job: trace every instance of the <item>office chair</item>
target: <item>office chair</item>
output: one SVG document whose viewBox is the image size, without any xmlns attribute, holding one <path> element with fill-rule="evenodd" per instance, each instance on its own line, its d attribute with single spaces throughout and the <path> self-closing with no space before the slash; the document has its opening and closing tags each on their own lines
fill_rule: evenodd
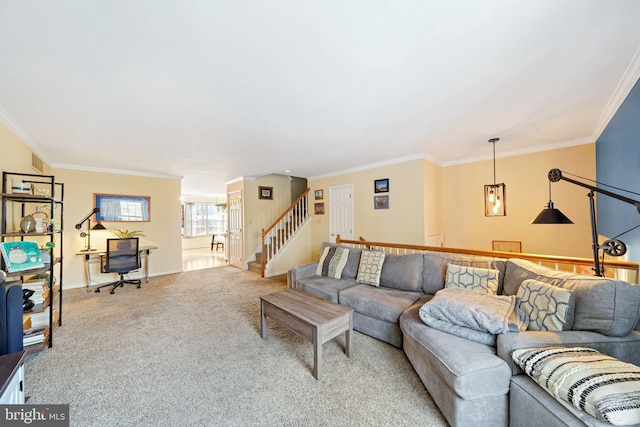
<svg viewBox="0 0 640 427">
<path fill-rule="evenodd" d="M 106 254 L 102 259 L 102 267 L 101 271 L 104 273 L 119 273 L 119 279 L 117 281 L 99 286 L 94 292 L 99 292 L 102 287 L 112 286 L 111 293 L 112 295 L 117 287 L 123 287 L 124 283 L 137 284 L 137 288 L 141 288 L 141 280 L 125 280 L 124 275 L 141 267 L 139 251 L 139 241 L 136 236 L 135 238 L 119 238 L 107 239 L 107 247 Z"/>
</svg>

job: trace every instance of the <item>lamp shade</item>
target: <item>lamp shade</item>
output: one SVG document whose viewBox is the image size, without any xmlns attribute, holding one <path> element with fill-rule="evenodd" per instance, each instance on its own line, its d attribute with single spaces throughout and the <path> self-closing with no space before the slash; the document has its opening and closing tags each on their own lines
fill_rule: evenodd
<svg viewBox="0 0 640 427">
<path fill-rule="evenodd" d="M 549 202 L 541 212 L 531 222 L 531 224 L 574 224 L 571 220 L 559 210 L 553 207 L 553 201 L 549 201 Z"/>
<path fill-rule="evenodd" d="M 99 222 L 93 226 L 92 229 L 93 230 L 104 230 L 108 229 L 104 226 Z"/>
</svg>

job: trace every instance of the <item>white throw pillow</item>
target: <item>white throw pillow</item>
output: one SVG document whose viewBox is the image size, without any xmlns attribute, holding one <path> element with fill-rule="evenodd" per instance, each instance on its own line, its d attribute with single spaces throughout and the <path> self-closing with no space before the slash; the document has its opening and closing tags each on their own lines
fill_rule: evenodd
<svg viewBox="0 0 640 427">
<path fill-rule="evenodd" d="M 512 356 L 515 363 L 540 386 L 556 399 L 564 401 L 602 421 L 614 425 L 634 425 L 640 422 L 640 367 L 621 361 L 590 348 L 574 347 L 548 347 L 513 350 Z"/>
<path fill-rule="evenodd" d="M 497 294 L 499 282 L 499 270 L 481 268 L 477 267 L 461 266 L 454 264 L 448 264 L 446 274 L 445 287 L 457 287 L 495 295 Z"/>
<path fill-rule="evenodd" d="M 371 285 L 376 287 L 380 285 L 380 279 L 385 256 L 385 252 L 362 250 L 356 279 L 359 283 Z"/>
</svg>

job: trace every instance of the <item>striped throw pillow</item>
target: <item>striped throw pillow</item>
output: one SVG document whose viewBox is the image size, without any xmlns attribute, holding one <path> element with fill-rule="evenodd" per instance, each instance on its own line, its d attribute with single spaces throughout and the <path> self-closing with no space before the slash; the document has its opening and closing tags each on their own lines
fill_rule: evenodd
<svg viewBox="0 0 640 427">
<path fill-rule="evenodd" d="M 524 371 L 528 375 L 557 400 L 564 401 L 602 421 L 614 425 L 640 424 L 640 367 L 621 361 L 592 349 L 580 347 L 546 347 L 514 350 L 512 354 L 513 359 Z"/>
<path fill-rule="evenodd" d="M 342 271 L 347 263 L 349 251 L 347 248 L 341 248 L 329 246 L 324 248 L 316 270 L 316 275 L 340 279 Z"/>
</svg>

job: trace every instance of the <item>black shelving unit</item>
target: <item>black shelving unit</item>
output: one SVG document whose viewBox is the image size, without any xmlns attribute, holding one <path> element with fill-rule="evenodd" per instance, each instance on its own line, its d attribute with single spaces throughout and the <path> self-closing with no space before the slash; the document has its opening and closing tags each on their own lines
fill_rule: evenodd
<svg viewBox="0 0 640 427">
<path fill-rule="evenodd" d="M 51 242 L 55 245 L 50 248 L 50 258 L 49 263 L 44 263 L 46 267 L 9 273 L 3 256 L 0 266 L 5 272 L 8 278 L 19 278 L 23 281 L 30 277 L 44 274 L 48 283 L 48 296 L 42 305 L 33 307 L 32 313 L 44 312 L 49 307 L 48 331 L 43 342 L 25 346 L 26 352 L 36 352 L 53 345 L 53 336 L 55 328 L 62 325 L 63 257 L 63 238 L 64 184 L 56 182 L 54 176 L 12 172 L 3 172 L 1 200 L 2 217 L 0 235 L 0 242 L 35 240 L 40 247 L 45 246 L 47 242 Z M 43 211 L 48 215 L 48 227 L 40 231 L 32 232 L 23 232 L 20 228 L 21 219 L 27 215 Z M 27 185 L 31 189 L 14 192 L 11 185 L 16 182 L 21 182 Z"/>
</svg>

